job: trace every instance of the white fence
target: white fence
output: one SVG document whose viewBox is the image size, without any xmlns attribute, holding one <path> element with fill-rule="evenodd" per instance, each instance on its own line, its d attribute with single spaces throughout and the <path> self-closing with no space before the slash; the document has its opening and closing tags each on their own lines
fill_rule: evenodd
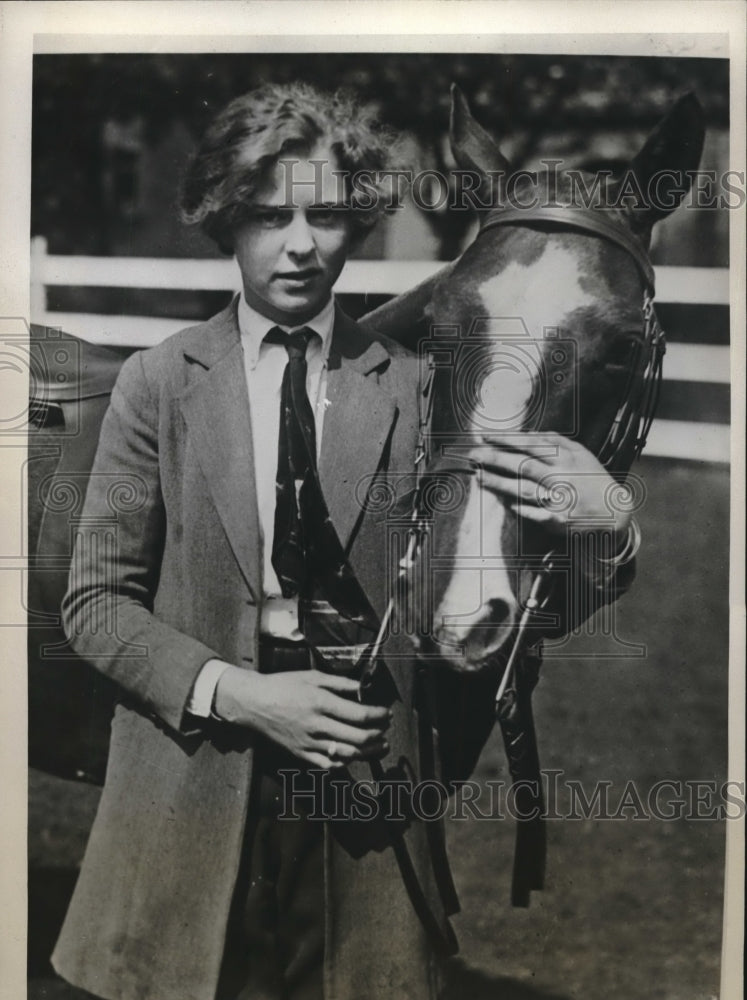
<svg viewBox="0 0 747 1000">
<path fill-rule="evenodd" d="M 31 310 L 33 322 L 60 328 L 91 342 L 148 347 L 188 324 L 182 319 L 71 313 L 48 310 L 46 289 L 51 286 L 74 286 L 213 291 L 236 291 L 239 287 L 239 273 L 234 260 L 191 260 L 156 258 L 106 258 L 47 254 L 44 237 L 32 239 L 32 281 Z M 693 420 L 655 420 L 645 453 L 658 456 L 724 462 L 730 459 L 730 425 L 698 421 L 696 413 Z M 335 287 L 338 293 L 395 295 L 407 290 L 443 266 L 439 261 L 352 260 L 348 262 Z M 657 302 L 674 302 L 684 304 L 728 305 L 729 299 L 729 272 L 724 268 L 660 267 L 656 269 Z M 727 346 L 669 342 L 665 362 L 665 380 L 726 384 L 730 382 L 730 352 Z"/>
</svg>

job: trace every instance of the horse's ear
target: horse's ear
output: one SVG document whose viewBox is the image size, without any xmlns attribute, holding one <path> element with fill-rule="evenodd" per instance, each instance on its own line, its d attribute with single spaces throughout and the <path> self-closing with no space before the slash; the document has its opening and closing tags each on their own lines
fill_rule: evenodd
<svg viewBox="0 0 747 1000">
<path fill-rule="evenodd" d="M 450 145 L 455 161 L 460 169 L 477 173 L 482 179 L 479 193 L 485 195 L 490 188 L 494 193 L 501 188 L 494 183 L 500 174 L 505 178 L 510 172 L 510 164 L 491 137 L 473 118 L 466 100 L 461 90 L 455 83 L 451 85 Z M 481 196 L 481 203 L 486 204 L 492 203 Z"/>
<path fill-rule="evenodd" d="M 647 139 L 644 145 L 632 162 L 629 169 L 634 176 L 639 188 L 645 195 L 645 222 L 650 225 L 670 214 L 679 204 L 692 186 L 692 172 L 697 170 L 701 157 L 705 132 L 703 110 L 696 96 L 690 92 L 677 101 L 672 109 Z"/>
</svg>

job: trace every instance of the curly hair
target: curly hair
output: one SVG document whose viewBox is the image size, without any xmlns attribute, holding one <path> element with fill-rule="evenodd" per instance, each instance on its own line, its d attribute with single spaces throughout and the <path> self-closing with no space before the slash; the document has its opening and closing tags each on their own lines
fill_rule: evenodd
<svg viewBox="0 0 747 1000">
<path fill-rule="evenodd" d="M 200 225 L 225 253 L 233 253 L 233 234 L 281 156 L 302 151 L 308 155 L 318 143 L 326 141 L 346 179 L 348 205 L 352 213 L 353 241 L 360 241 L 385 212 L 385 183 L 383 177 L 392 168 L 398 145 L 398 135 L 377 121 L 373 107 L 359 104 L 348 92 L 325 93 L 305 83 L 268 84 L 233 100 L 214 120 L 188 165 L 179 200 L 183 222 Z M 358 189 L 352 179 L 361 171 L 367 171 L 365 189 Z"/>
</svg>

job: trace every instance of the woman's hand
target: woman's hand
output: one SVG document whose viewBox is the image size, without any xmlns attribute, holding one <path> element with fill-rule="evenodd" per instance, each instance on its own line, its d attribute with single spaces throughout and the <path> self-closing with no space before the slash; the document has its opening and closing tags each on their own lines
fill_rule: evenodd
<svg viewBox="0 0 747 1000">
<path fill-rule="evenodd" d="M 518 514 L 546 527 L 551 533 L 562 534 L 570 525 L 585 531 L 615 532 L 615 550 L 624 542 L 631 519 L 631 512 L 613 502 L 618 485 L 593 454 L 581 444 L 554 432 L 485 434 L 470 454 L 470 460 L 481 469 L 481 487 L 498 495 Z"/>
<path fill-rule="evenodd" d="M 388 749 L 385 734 L 392 720 L 387 707 L 360 704 L 357 700 L 359 684 L 351 678 L 310 670 L 272 674 L 263 674 L 229 666 L 219 678 L 214 699 L 215 713 L 227 722 L 254 729 L 311 765 L 323 768 L 339 768 L 354 760 L 384 757 Z"/>
</svg>

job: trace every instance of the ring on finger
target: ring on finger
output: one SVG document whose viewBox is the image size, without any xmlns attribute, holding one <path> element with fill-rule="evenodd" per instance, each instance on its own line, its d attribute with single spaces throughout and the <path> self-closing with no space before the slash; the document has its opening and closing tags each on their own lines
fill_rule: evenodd
<svg viewBox="0 0 747 1000">
<path fill-rule="evenodd" d="M 333 740 L 329 744 L 327 750 L 327 755 L 330 760 L 334 760 L 337 754 L 338 746 L 337 742 Z"/>
</svg>

